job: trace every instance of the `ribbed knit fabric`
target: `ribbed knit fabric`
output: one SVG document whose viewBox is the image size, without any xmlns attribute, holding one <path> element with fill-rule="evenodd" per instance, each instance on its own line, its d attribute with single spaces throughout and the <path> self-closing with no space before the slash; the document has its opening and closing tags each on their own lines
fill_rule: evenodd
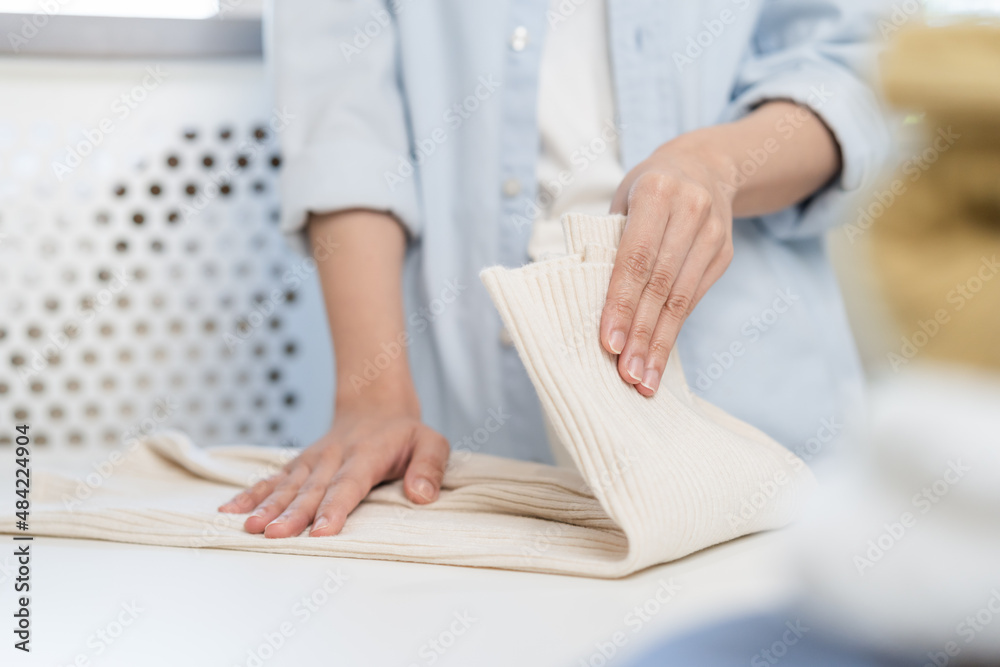
<svg viewBox="0 0 1000 667">
<path fill-rule="evenodd" d="M 241 446 L 199 449 L 181 433 L 167 432 L 144 440 L 121 459 L 93 468 L 62 471 L 37 456 L 32 491 L 32 533 L 187 547 L 207 547 L 490 567 L 614 578 L 753 532 L 780 527 L 791 521 L 815 482 L 804 463 L 765 435 L 691 394 L 674 353 L 655 397 L 645 398 L 618 377 L 615 359 L 598 344 L 598 325 L 624 218 L 569 215 L 564 219 L 569 256 L 512 269 L 488 268 L 481 275 L 526 366 L 553 426 L 578 470 L 459 452 L 453 454 L 438 501 L 419 507 L 407 501 L 399 481 L 377 487 L 350 517 L 339 536 L 269 539 L 243 531 L 244 515 L 219 514 L 214 509 L 240 489 L 280 468 L 288 454 L 274 449 Z M 0 531 L 11 532 L 15 517 L 0 516 Z"/>
</svg>

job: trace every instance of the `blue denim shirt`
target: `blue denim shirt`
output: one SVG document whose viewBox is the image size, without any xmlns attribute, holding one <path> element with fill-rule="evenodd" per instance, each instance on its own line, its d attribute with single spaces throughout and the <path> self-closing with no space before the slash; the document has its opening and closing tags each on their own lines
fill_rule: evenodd
<svg viewBox="0 0 1000 667">
<path fill-rule="evenodd" d="M 454 447 L 540 461 L 550 460 L 538 399 L 514 349 L 503 338 L 500 320 L 476 274 L 485 266 L 525 264 L 531 225 L 523 223 L 537 192 L 534 167 L 540 150 L 536 118 L 540 54 L 547 32 L 584 0 L 566 0 L 552 9 L 548 0 L 283 0 L 275 4 L 272 28 L 278 102 L 297 118 L 283 134 L 283 229 L 300 231 L 307 213 L 362 207 L 392 212 L 411 237 L 403 276 L 411 366 L 427 423 L 447 436 Z M 622 165 L 629 170 L 664 142 L 684 132 L 738 118 L 766 99 L 790 99 L 811 107 L 833 131 L 843 154 L 843 169 L 837 180 L 802 204 L 772 215 L 734 221 L 735 256 L 729 269 L 695 309 L 679 336 L 680 353 L 690 385 L 702 396 L 796 450 L 822 443 L 838 430 L 861 387 L 860 368 L 824 243 L 823 232 L 841 221 L 845 200 L 877 175 L 889 143 L 876 95 L 863 82 L 880 3 L 863 0 L 609 0 L 606 13 Z M 774 127 L 777 145 L 796 140 L 794 117 Z M 757 150 L 742 167 L 767 156 Z"/>
</svg>

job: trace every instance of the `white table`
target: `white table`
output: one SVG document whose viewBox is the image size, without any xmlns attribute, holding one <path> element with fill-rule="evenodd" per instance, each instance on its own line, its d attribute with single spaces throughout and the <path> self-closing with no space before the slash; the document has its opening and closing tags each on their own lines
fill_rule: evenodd
<svg viewBox="0 0 1000 667">
<path fill-rule="evenodd" d="M 616 654 L 609 664 L 622 664 L 658 640 L 704 622 L 781 603 L 793 593 L 785 564 L 786 534 L 778 532 L 749 537 L 616 581 L 446 566 L 132 545 L 97 541 L 38 538 L 33 542 L 32 653 L 28 657 L 5 642 L 3 665 L 81 665 L 143 667 L 254 667 L 328 665 L 391 666 L 604 665 L 601 649 Z M 0 552 L 3 617 L 11 624 L 13 546 Z M 670 593 L 664 585 L 672 581 L 679 588 Z M 301 601 L 313 597 L 311 609 Z M 11 536 L 0 536 L 10 546 Z"/>
</svg>

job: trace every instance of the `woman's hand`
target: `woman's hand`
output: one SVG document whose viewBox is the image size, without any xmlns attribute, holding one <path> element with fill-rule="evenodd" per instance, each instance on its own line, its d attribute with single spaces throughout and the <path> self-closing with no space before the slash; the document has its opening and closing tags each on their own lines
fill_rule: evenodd
<svg viewBox="0 0 1000 667">
<path fill-rule="evenodd" d="M 276 475 L 253 486 L 219 508 L 222 512 L 253 513 L 245 522 L 246 531 L 272 537 L 297 536 L 312 522 L 311 535 L 322 536 L 338 534 L 349 515 L 378 483 L 403 477 L 405 494 L 417 504 L 436 500 L 450 450 L 445 438 L 422 423 L 419 404 L 410 374 L 406 350 L 401 278 L 405 239 L 401 224 L 384 212 L 358 209 L 311 216 L 308 230 L 334 342 L 337 395 L 332 429 Z M 368 379 L 366 364 L 386 354 L 386 343 L 395 343 L 396 351 L 374 379 Z"/>
<path fill-rule="evenodd" d="M 424 504 L 437 499 L 449 454 L 449 444 L 443 436 L 422 423 L 414 400 L 400 401 L 392 400 L 379 405 L 371 402 L 338 405 L 333 426 L 329 432 L 286 465 L 280 473 L 259 482 L 219 508 L 222 512 L 243 513 L 254 511 L 244 524 L 249 533 L 261 533 L 270 538 L 297 536 L 311 523 L 310 536 L 336 535 L 342 529 L 348 516 L 368 494 L 373 487 L 384 481 L 403 478 L 405 494 L 414 502 Z"/>
<path fill-rule="evenodd" d="M 666 143 L 628 173 L 616 193 L 611 212 L 627 214 L 628 221 L 620 244 L 601 321 L 601 342 L 608 351 L 619 355 L 618 368 L 622 378 L 648 397 L 655 392 L 682 324 L 710 287 L 723 275 L 733 257 L 732 218 L 759 216 L 802 202 L 838 175 L 842 162 L 837 139 L 814 111 L 789 101 L 774 100 L 764 103 L 738 121 L 693 131 Z"/>
<path fill-rule="evenodd" d="M 618 189 L 611 210 L 629 216 L 618 250 L 601 322 L 601 341 L 607 350 L 619 355 L 618 369 L 622 378 L 648 397 L 657 390 L 670 352 L 683 323 L 707 290 L 722 276 L 733 256 L 732 231 L 733 208 L 732 189 L 724 186 L 734 164 L 693 133 L 666 144 L 628 173 Z"/>
</svg>

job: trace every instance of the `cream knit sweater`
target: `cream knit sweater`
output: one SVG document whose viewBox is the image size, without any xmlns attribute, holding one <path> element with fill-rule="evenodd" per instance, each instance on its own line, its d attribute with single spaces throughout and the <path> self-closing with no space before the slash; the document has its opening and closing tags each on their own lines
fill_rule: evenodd
<svg viewBox="0 0 1000 667">
<path fill-rule="evenodd" d="M 87 484 L 88 469 L 75 474 L 37 468 L 32 481 L 32 533 L 164 545 L 427 562 L 615 578 L 754 532 L 781 527 L 793 519 L 815 482 L 805 463 L 765 435 L 691 394 L 674 353 L 655 397 L 646 399 L 619 378 L 614 357 L 603 350 L 597 337 L 600 315 L 624 218 L 568 215 L 563 220 L 568 256 L 512 269 L 491 267 L 480 274 L 526 366 L 554 430 L 576 464 L 575 470 L 467 453 L 454 453 L 438 501 L 428 506 L 415 506 L 404 497 L 400 481 L 382 485 L 352 514 L 340 536 L 269 539 L 243 531 L 244 516 L 217 513 L 214 509 L 241 487 L 276 471 L 288 458 L 276 449 L 243 446 L 200 449 L 180 433 L 168 432 L 144 440 L 112 465 L 113 471 L 98 484 Z M 3 516 L 3 530 L 10 533 L 15 517 Z"/>
</svg>

